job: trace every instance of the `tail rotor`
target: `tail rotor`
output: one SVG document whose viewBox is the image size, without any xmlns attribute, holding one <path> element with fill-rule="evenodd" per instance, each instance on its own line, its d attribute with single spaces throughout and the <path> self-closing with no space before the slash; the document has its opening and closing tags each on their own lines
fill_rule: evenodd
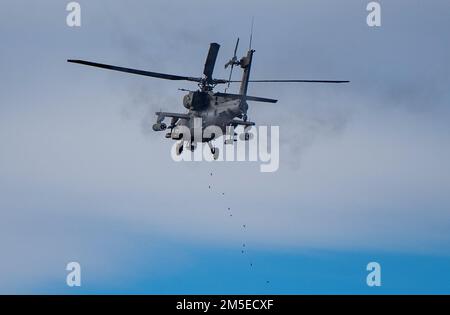
<svg viewBox="0 0 450 315">
<path fill-rule="evenodd" d="M 225 90 L 225 91 L 229 88 L 231 79 L 232 77 L 233 69 L 235 65 L 239 65 L 240 63 L 238 60 L 237 55 L 237 51 L 239 43 L 239 38 L 237 38 L 237 41 L 235 46 L 234 53 L 233 57 L 225 64 L 225 69 L 226 69 L 230 66 L 231 66 L 230 71 L 227 87 Z"/>
</svg>

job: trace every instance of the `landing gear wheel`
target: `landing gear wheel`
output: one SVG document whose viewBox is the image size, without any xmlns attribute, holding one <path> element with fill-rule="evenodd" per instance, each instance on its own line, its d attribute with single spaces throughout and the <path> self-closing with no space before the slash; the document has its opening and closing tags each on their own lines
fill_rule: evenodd
<svg viewBox="0 0 450 315">
<path fill-rule="evenodd" d="M 208 142 L 208 145 L 213 156 L 214 160 L 217 160 L 219 156 L 219 149 L 215 147 L 214 148 L 211 142 Z"/>
<path fill-rule="evenodd" d="M 184 144 L 182 140 L 181 142 L 176 145 L 176 153 L 178 156 L 182 154 L 184 146 Z"/>
<path fill-rule="evenodd" d="M 217 160 L 219 156 L 219 149 L 214 147 L 212 149 L 211 147 L 211 152 L 213 156 L 214 160 Z"/>
<path fill-rule="evenodd" d="M 192 142 L 189 146 L 189 150 L 193 152 L 193 150 L 194 152 L 196 148 L 196 144 Z"/>
</svg>

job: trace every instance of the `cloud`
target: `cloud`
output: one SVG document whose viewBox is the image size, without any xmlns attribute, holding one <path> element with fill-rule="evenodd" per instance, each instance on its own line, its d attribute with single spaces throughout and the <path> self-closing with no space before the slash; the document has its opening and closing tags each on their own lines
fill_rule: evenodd
<svg viewBox="0 0 450 315">
<path fill-rule="evenodd" d="M 103 4 L 86 3 L 82 30 L 72 31 L 54 21 L 61 8 L 53 2 L 44 3 L 43 15 L 52 17 L 49 23 L 36 24 L 38 31 L 32 31 L 8 15 L 1 23 L 9 29 L 0 66 L 5 72 L 0 81 L 6 92 L 0 94 L 0 167 L 1 207 L 0 244 L 5 256 L 1 278 L 9 276 L 8 285 L 28 281 L 43 269 L 42 281 L 55 276 L 55 270 L 74 253 L 90 261 L 98 260 L 97 269 L 106 261 L 119 259 L 123 250 L 139 260 L 139 253 L 115 235 L 115 224 L 123 226 L 122 237 L 139 238 L 132 231 L 152 231 L 144 239 L 157 239 L 157 244 L 173 241 L 228 247 L 240 242 L 243 223 L 248 226 L 246 236 L 255 248 L 271 250 L 307 248 L 372 249 L 399 251 L 447 253 L 449 246 L 449 158 L 448 93 L 445 88 L 450 82 L 447 73 L 449 45 L 441 38 L 448 28 L 448 19 L 442 17 L 448 2 L 434 2 L 425 9 L 417 3 L 405 2 L 387 3 L 382 30 L 370 30 L 364 24 L 364 9 L 358 0 L 344 4 L 305 2 L 294 5 L 287 1 L 274 8 L 271 2 L 241 5 L 231 24 L 228 13 L 236 7 L 232 5 L 222 11 L 208 6 L 201 24 L 213 27 L 198 27 L 198 2 L 168 8 L 162 1 L 151 5 L 138 1 L 126 7 L 119 2 L 111 2 L 107 15 L 103 15 Z M 277 105 L 252 104 L 249 117 L 260 124 L 280 124 L 282 145 L 280 171 L 273 174 L 260 174 L 258 165 L 248 163 L 175 163 L 170 158 L 169 148 L 172 144 L 161 135 L 147 132 L 156 110 L 180 111 L 182 107 L 179 83 L 169 82 L 68 65 L 64 61 L 70 56 L 169 73 L 195 75 L 201 72 L 209 41 L 222 42 L 216 77 L 227 77 L 221 66 L 230 56 L 236 35 L 245 38 L 252 14 L 256 14 L 254 78 L 350 79 L 352 84 L 345 86 L 303 85 L 252 85 L 252 94 L 280 99 Z M 420 13 L 423 23 L 411 24 L 410 15 Z M 40 20 L 32 11 L 23 13 Z M 229 218 L 227 208 L 231 208 L 234 217 Z M 118 241 L 115 249 L 108 240 Z M 18 11 L 12 3 L 7 8 Z M 111 31 L 124 30 L 121 35 Z M 102 230 L 102 222 L 109 227 Z"/>
</svg>

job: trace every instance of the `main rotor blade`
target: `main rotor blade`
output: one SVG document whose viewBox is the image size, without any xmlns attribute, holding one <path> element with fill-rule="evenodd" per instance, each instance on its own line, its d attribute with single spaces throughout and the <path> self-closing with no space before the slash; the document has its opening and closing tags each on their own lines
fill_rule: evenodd
<svg viewBox="0 0 450 315">
<path fill-rule="evenodd" d="M 237 94 L 225 93 L 218 92 L 214 94 L 214 96 L 225 97 L 235 99 L 241 99 L 249 101 L 265 102 L 270 103 L 276 103 L 278 100 L 260 97 L 259 97 L 244 95 Z"/>
<path fill-rule="evenodd" d="M 344 81 L 326 80 L 249 80 L 249 82 L 260 83 L 348 83 L 351 81 Z M 241 81 L 229 81 L 232 83 L 239 83 L 243 81 Z"/>
<path fill-rule="evenodd" d="M 239 38 L 238 36 L 234 51 L 234 55 L 232 56 L 236 57 L 238 47 L 239 43 Z"/>
<path fill-rule="evenodd" d="M 200 82 L 201 78 L 181 76 L 162 73 L 153 72 L 134 69 L 128 68 L 109 65 L 81 60 L 67 60 L 68 62 L 73 63 L 96 67 L 111 70 L 129 73 L 146 76 L 162 79 L 173 80 L 185 80 L 189 81 Z"/>
<path fill-rule="evenodd" d="M 227 89 L 230 87 L 230 83 L 232 76 L 233 71 L 235 63 L 237 62 L 237 56 L 236 56 L 240 38 L 238 36 L 237 41 L 235 47 L 233 56 L 231 60 L 230 59 L 229 64 L 225 65 L 225 69 L 231 62 L 231 67 L 228 80 Z"/>
<path fill-rule="evenodd" d="M 212 81 L 212 76 L 218 53 L 220 46 L 219 44 L 215 43 L 211 43 L 210 46 L 208 54 L 206 59 L 203 73 L 206 77 L 208 81 Z"/>
</svg>

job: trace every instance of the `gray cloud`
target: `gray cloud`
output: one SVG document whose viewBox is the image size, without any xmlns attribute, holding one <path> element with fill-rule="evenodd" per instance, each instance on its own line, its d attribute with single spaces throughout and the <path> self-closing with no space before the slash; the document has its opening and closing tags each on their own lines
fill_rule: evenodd
<svg viewBox="0 0 450 315">
<path fill-rule="evenodd" d="M 248 237 L 255 247 L 275 250 L 285 248 L 323 248 L 370 249 L 444 253 L 450 245 L 448 188 L 450 183 L 449 160 L 448 60 L 449 46 L 447 39 L 449 1 L 435 1 L 426 5 L 418 1 L 383 2 L 383 27 L 376 31 L 365 26 L 365 5 L 359 1 L 330 1 L 276 2 L 230 2 L 225 7 L 217 3 L 191 2 L 135 1 L 83 2 L 83 26 L 77 30 L 66 28 L 64 8 L 59 1 L 7 2 L 1 6 L 7 14 L 0 22 L 3 38 L 0 85 L 0 141 L 2 148 L 0 159 L 0 237 L 4 260 L 1 277 L 11 276 L 8 284 L 18 284 L 38 273 L 28 265 L 19 265 L 20 261 L 35 261 L 36 268 L 53 268 L 72 254 L 90 261 L 99 260 L 96 268 L 101 269 L 102 262 L 116 259 L 121 254 L 108 248 L 100 249 L 115 232 L 113 228 L 97 231 L 100 217 L 109 227 L 120 221 L 124 231 L 149 231 L 168 240 L 182 239 L 189 243 L 229 246 L 239 239 L 238 222 L 249 225 Z M 259 123 L 281 125 L 281 170 L 273 174 L 261 174 L 257 165 L 249 164 L 174 163 L 169 156 L 170 143 L 159 134 L 147 133 L 155 110 L 182 111 L 180 87 L 188 88 L 193 86 L 68 65 L 64 60 L 74 57 L 175 74 L 200 75 L 209 42 L 217 41 L 222 44 L 216 77 L 228 76 L 221 65 L 228 59 L 237 36 L 245 43 L 252 14 L 256 17 L 254 78 L 350 79 L 352 83 L 346 86 L 302 85 L 251 85 L 251 94 L 279 98 L 277 105 L 252 104 L 249 117 Z M 75 231 L 68 217 L 77 212 L 76 221 L 84 230 Z M 235 221 L 223 220 L 227 206 L 233 208 Z M 65 244 L 73 242 L 75 247 L 65 252 Z M 126 250 L 129 244 L 119 243 L 118 248 Z M 45 272 L 42 281 L 55 273 Z M 53 195 L 58 204 L 48 204 Z M 17 4 L 27 4 L 25 11 Z M 23 268 L 31 270 L 22 276 Z"/>
</svg>

